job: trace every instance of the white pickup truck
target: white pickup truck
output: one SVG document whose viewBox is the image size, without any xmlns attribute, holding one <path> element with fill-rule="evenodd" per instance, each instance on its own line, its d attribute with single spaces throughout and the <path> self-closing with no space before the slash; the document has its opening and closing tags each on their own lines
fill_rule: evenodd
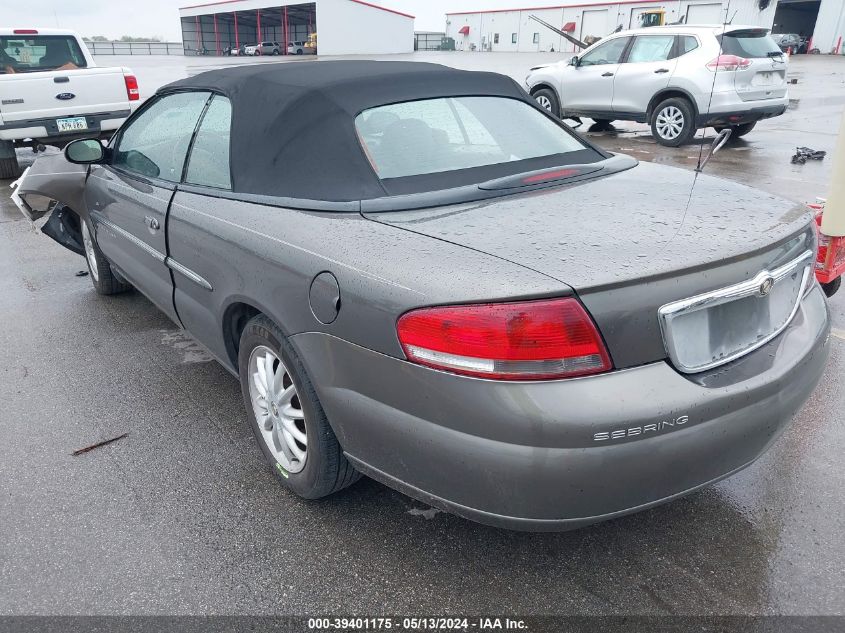
<svg viewBox="0 0 845 633">
<path fill-rule="evenodd" d="M 75 138 L 100 136 L 119 127 L 139 103 L 140 95 L 136 78 L 127 67 L 98 67 L 82 39 L 74 31 L 54 29 L 0 28 L 0 179 L 17 177 L 19 171 L 15 150 L 15 146 L 45 144 L 63 145 Z"/>
</svg>

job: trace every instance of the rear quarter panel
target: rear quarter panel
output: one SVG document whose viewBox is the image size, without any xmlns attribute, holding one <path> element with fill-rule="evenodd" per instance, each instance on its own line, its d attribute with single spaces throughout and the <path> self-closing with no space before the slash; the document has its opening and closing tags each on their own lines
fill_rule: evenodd
<svg viewBox="0 0 845 633">
<path fill-rule="evenodd" d="M 239 301 L 249 304 L 271 317 L 288 335 L 309 331 L 325 332 L 390 356 L 404 357 L 396 335 L 396 318 L 410 309 L 427 305 L 564 295 L 572 292 L 565 284 L 501 259 L 433 238 L 422 236 L 368 220 L 357 213 L 308 212 L 177 191 L 168 218 L 169 254 L 175 261 L 202 276 L 213 287 L 210 291 L 176 274 L 175 304 L 184 326 L 233 370 L 223 335 L 223 319 L 228 307 Z M 342 304 L 337 320 L 326 326 L 315 318 L 309 304 L 309 288 L 315 276 L 329 270 L 338 280 Z"/>
</svg>

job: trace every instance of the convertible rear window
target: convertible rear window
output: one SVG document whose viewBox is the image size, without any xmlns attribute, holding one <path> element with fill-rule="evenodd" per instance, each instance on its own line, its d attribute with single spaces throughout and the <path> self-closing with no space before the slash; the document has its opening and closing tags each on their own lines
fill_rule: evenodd
<svg viewBox="0 0 845 633">
<path fill-rule="evenodd" d="M 58 70 L 70 70 L 87 67 L 87 62 L 74 36 L 38 36 L 8 36 L 0 37 L 0 74 L 5 74 Z"/>
<path fill-rule="evenodd" d="M 405 177 L 494 165 L 585 150 L 585 146 L 575 137 L 531 105 L 515 99 L 498 97 L 451 97 L 421 100 L 381 106 L 365 110 L 355 120 L 356 129 L 372 166 L 381 179 Z"/>
</svg>

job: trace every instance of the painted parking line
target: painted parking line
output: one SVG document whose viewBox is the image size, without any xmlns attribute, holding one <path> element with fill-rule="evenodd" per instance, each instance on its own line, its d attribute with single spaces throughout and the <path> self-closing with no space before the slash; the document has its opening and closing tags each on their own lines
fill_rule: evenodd
<svg viewBox="0 0 845 633">
<path fill-rule="evenodd" d="M 835 328 L 831 328 L 831 335 L 842 340 L 845 340 L 845 330 Z"/>
</svg>

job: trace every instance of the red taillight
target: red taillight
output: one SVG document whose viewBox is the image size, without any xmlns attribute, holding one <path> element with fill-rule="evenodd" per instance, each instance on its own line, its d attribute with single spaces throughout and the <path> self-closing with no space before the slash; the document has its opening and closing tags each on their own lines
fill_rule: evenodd
<svg viewBox="0 0 845 633">
<path fill-rule="evenodd" d="M 735 71 L 735 70 L 748 68 L 751 64 L 751 60 L 734 55 L 720 55 L 706 65 L 707 69 L 714 72 L 723 71 Z"/>
<path fill-rule="evenodd" d="M 136 77 L 133 75 L 124 75 L 126 89 L 129 101 L 134 101 L 139 100 L 140 97 L 138 83 Z"/>
<path fill-rule="evenodd" d="M 504 380 L 533 380 L 563 378 L 597 373 L 609 370 L 612 366 L 603 342 L 592 320 L 578 301 L 572 298 L 507 303 L 436 307 L 414 310 L 402 316 L 397 323 L 398 337 L 409 360 L 416 363 L 465 375 Z"/>
<path fill-rule="evenodd" d="M 21 35 L 36 35 L 38 34 L 38 30 L 34 29 L 14 29 L 12 34 Z"/>
</svg>

